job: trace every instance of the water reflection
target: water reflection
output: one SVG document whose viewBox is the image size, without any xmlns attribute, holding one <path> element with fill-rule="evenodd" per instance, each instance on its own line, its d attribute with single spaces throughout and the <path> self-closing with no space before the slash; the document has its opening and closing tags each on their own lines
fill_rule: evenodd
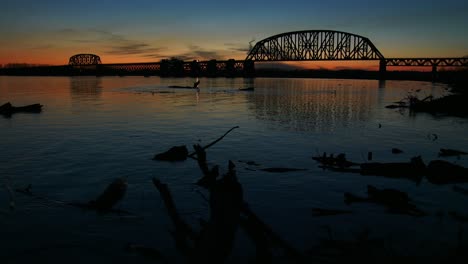
<svg viewBox="0 0 468 264">
<path fill-rule="evenodd" d="M 102 93 L 102 82 L 101 78 L 93 77 L 70 77 L 70 92 L 72 99 L 83 100 L 95 100 L 100 98 Z"/>
<path fill-rule="evenodd" d="M 384 92 L 378 89 L 379 85 L 378 81 L 360 80 L 317 80 L 297 79 L 293 80 L 271 79 L 260 79 L 255 81 L 256 88 L 254 93 L 246 95 L 249 106 L 249 110 L 254 113 L 256 118 L 263 121 L 273 122 L 274 126 L 279 125 L 285 128 L 300 131 L 333 131 L 338 127 L 346 127 L 352 123 L 358 121 L 368 121 L 372 116 L 372 110 L 378 102 L 378 94 Z"/>
</svg>

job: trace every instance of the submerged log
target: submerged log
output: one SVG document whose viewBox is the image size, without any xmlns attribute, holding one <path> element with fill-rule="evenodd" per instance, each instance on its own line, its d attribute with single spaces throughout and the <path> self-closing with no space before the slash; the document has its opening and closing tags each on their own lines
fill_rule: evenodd
<svg viewBox="0 0 468 264">
<path fill-rule="evenodd" d="M 271 167 L 273 168 L 269 168 L 259 169 L 262 171 L 274 173 L 282 173 L 296 171 L 304 171 L 308 169 L 296 168 L 291 168 L 275 167 Z"/>
<path fill-rule="evenodd" d="M 466 152 L 461 151 L 452 149 L 445 149 L 441 148 L 438 155 L 439 155 L 439 157 L 457 156 L 464 155 L 468 155 L 468 153 Z"/>
<path fill-rule="evenodd" d="M 404 152 L 400 149 L 396 148 L 392 148 L 391 152 L 393 153 L 391 154 L 399 154 Z"/>
<path fill-rule="evenodd" d="M 204 149 L 199 146 L 194 146 L 197 155 L 200 168 L 205 176 L 199 182 L 203 180 L 204 184 L 202 186 L 210 191 L 210 199 L 209 199 L 212 216 L 211 220 L 216 219 L 225 219 L 232 223 L 227 225 L 232 232 L 234 226 L 232 221 L 235 220 L 245 230 L 256 246 L 257 254 L 257 260 L 261 263 L 270 263 L 265 261 L 271 259 L 270 243 L 273 243 L 283 248 L 287 256 L 296 262 L 300 262 L 303 258 L 301 253 L 284 240 L 278 235 L 253 212 L 243 200 L 242 195 L 242 188 L 235 175 L 234 164 L 229 160 L 229 173 L 220 180 L 215 180 L 215 176 L 210 173 L 218 166 L 214 166 L 210 171 L 206 162 L 206 154 Z M 211 225 L 206 222 L 204 229 L 209 230 L 211 229 L 205 229 Z M 239 218 L 240 212 L 246 218 Z M 241 207 L 239 207 L 238 201 L 241 201 Z M 223 234 L 224 230 L 219 233 Z M 229 234 L 227 237 L 231 237 Z M 223 207 L 228 206 L 228 208 Z"/>
<path fill-rule="evenodd" d="M 18 188 L 14 191 L 42 201 L 60 206 L 71 206 L 86 210 L 94 210 L 98 211 L 102 213 L 110 213 L 127 216 L 128 217 L 138 217 L 127 211 L 119 209 L 114 209 L 112 208 L 116 203 L 122 199 L 125 193 L 126 187 L 126 182 L 122 179 L 117 179 L 112 183 L 111 183 L 101 195 L 95 200 L 88 202 L 68 202 L 50 198 L 45 196 L 35 194 L 31 190 L 33 185 L 29 184 L 26 188 Z"/>
<path fill-rule="evenodd" d="M 248 87 L 246 88 L 239 88 L 239 91 L 254 91 L 254 87 Z"/>
<path fill-rule="evenodd" d="M 457 116 L 468 116 L 468 109 L 466 108 L 467 96 L 463 94 L 455 94 L 434 99 L 431 95 L 421 100 L 414 96 L 409 98 L 409 107 L 411 111 L 418 112 L 428 112 L 434 114 L 440 113 L 441 114 L 445 114 Z"/>
<path fill-rule="evenodd" d="M 95 209 L 99 211 L 105 211 L 109 210 L 122 199 L 125 195 L 127 187 L 127 183 L 125 179 L 121 178 L 118 178 L 111 183 L 104 191 L 101 195 L 100 195 L 94 200 L 93 200 L 88 203 L 90 208 Z"/>
<path fill-rule="evenodd" d="M 169 216 L 175 227 L 175 231 L 173 233 L 175 240 L 177 249 L 181 251 L 185 255 L 190 258 L 192 254 L 192 250 L 190 247 L 187 239 L 189 238 L 195 240 L 198 235 L 194 232 L 190 226 L 184 221 L 180 215 L 177 210 L 168 186 L 157 179 L 153 177 L 152 181 L 154 185 L 158 190 L 164 203 L 167 210 Z"/>
<path fill-rule="evenodd" d="M 183 86 L 175 85 L 171 85 L 167 87 L 169 88 L 184 89 L 196 89 L 199 87 L 190 86 Z M 198 86 L 198 84 L 196 85 Z"/>
<path fill-rule="evenodd" d="M 0 106 L 0 114 L 5 116 L 6 117 L 11 117 L 12 114 L 20 112 L 33 113 L 40 113 L 42 110 L 43 105 L 38 104 L 34 104 L 18 107 L 12 106 L 11 102 L 9 102 Z"/>
<path fill-rule="evenodd" d="M 346 155 L 343 153 L 338 154 L 336 157 L 332 154 L 331 153 L 328 157 L 326 153 L 322 153 L 324 154 L 322 156 L 318 156 L 312 157 L 312 159 L 320 163 L 324 166 L 324 168 L 347 168 L 360 164 L 353 162 L 349 161 L 346 159 Z"/>
<path fill-rule="evenodd" d="M 446 161 L 440 160 L 434 160 L 429 163 L 428 168 L 428 172 L 427 177 L 428 181 L 434 184 L 442 184 L 463 183 L 468 183 L 468 168 L 463 167 Z"/>
<path fill-rule="evenodd" d="M 367 197 L 362 197 L 349 193 L 344 194 L 345 203 L 349 204 L 357 202 L 368 202 L 373 203 L 380 204 L 386 207 L 390 213 L 406 214 L 414 216 L 422 216 L 426 214 L 411 203 L 407 193 L 398 190 L 392 189 L 380 189 L 368 184 Z"/>
<path fill-rule="evenodd" d="M 360 170 L 361 175 L 372 175 L 388 177 L 393 178 L 406 178 L 418 182 L 420 182 L 422 178 L 426 172 L 426 166 L 422 160 L 420 156 L 412 158 L 410 162 L 392 163 L 381 163 L 377 162 L 369 163 L 364 163 L 360 165 L 361 171 Z"/>
<path fill-rule="evenodd" d="M 207 164 L 206 156 L 206 152 L 204 150 L 200 145 L 197 144 L 193 146 L 196 152 L 197 156 L 197 161 L 202 172 L 203 172 L 204 176 L 205 177 L 203 177 L 197 181 L 197 185 L 204 187 L 208 189 L 213 186 L 216 182 L 216 180 L 219 175 L 219 166 L 216 165 L 210 170 Z"/>
<path fill-rule="evenodd" d="M 175 146 L 171 148 L 167 151 L 162 153 L 156 154 L 153 159 L 154 160 L 167 161 L 183 161 L 187 159 L 188 155 L 188 151 L 187 146 L 184 145 L 180 146 Z"/>
<path fill-rule="evenodd" d="M 180 146 L 175 146 L 165 152 L 157 154 L 153 157 L 153 160 L 168 161 L 183 161 L 187 159 L 188 158 L 194 158 L 196 151 L 192 153 L 189 154 L 187 148 L 184 144 Z M 239 128 L 239 126 L 235 126 L 229 130 L 223 135 L 219 138 L 207 145 L 201 148 L 204 150 L 212 146 L 221 140 L 229 133 L 233 130 L 237 128 Z"/>
<path fill-rule="evenodd" d="M 243 203 L 243 194 L 242 187 L 237 180 L 234 163 L 229 160 L 229 171 L 220 179 L 215 182 L 210 188 L 210 196 L 209 200 L 210 208 L 210 219 L 206 226 L 203 228 L 199 239 L 195 245 L 194 255 L 195 263 L 223 263 L 230 253 L 232 249 L 236 232 L 239 225 L 241 208 Z"/>
</svg>

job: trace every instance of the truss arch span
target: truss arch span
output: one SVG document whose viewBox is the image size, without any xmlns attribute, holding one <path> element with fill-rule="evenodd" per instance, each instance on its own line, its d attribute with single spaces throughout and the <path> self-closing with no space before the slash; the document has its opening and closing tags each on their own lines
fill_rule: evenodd
<svg viewBox="0 0 468 264">
<path fill-rule="evenodd" d="M 314 61 L 337 60 L 383 60 L 384 56 L 382 54 L 368 38 L 353 34 L 339 31 L 327 30 L 304 30 L 284 33 L 272 36 L 258 42 L 250 51 L 245 60 L 260 61 Z"/>
<path fill-rule="evenodd" d="M 82 66 L 95 65 L 102 64 L 100 57 L 96 55 L 92 54 L 77 54 L 70 57 L 69 61 L 69 65 L 74 66 Z"/>
</svg>

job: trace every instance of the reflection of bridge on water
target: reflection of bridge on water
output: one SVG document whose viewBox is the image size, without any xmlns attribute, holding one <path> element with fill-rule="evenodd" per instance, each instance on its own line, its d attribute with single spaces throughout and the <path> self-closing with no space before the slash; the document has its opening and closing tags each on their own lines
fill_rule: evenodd
<svg viewBox="0 0 468 264">
<path fill-rule="evenodd" d="M 102 92 L 102 82 L 101 78 L 87 77 L 70 77 L 70 93 L 73 99 L 97 99 L 101 96 Z"/>
<path fill-rule="evenodd" d="M 377 84 L 375 80 L 359 80 L 281 79 L 266 79 L 255 80 L 255 86 L 269 88 L 257 89 L 255 93 L 246 95 L 248 103 L 253 105 L 249 108 L 257 119 L 267 121 L 275 127 L 281 127 L 298 131 L 330 132 L 343 127 L 347 127 L 359 121 L 366 121 L 372 119 L 373 110 L 378 103 L 378 94 L 384 91 L 380 89 L 375 89 Z"/>
</svg>

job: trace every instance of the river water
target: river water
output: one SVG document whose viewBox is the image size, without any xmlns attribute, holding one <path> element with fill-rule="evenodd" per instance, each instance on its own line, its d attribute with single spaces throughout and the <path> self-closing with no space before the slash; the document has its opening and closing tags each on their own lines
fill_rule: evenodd
<svg viewBox="0 0 468 264">
<path fill-rule="evenodd" d="M 198 226 L 198 218 L 208 219 L 209 207 L 199 192 L 207 194 L 193 183 L 202 176 L 197 164 L 194 160 L 171 163 L 151 160 L 153 156 L 176 145 L 208 144 L 234 126 L 240 126 L 206 152 L 211 165 L 218 164 L 224 173 L 229 160 L 235 161 L 238 179 L 243 188 L 244 199 L 255 213 L 283 238 L 302 251 L 307 251 L 331 235 L 334 239 L 355 240 L 359 233 L 367 232 L 371 238 L 381 238 L 392 251 L 402 255 L 443 255 L 456 245 L 461 226 L 446 214 L 451 210 L 467 214 L 467 197 L 452 191 L 452 185 L 436 186 L 424 179 L 418 184 L 408 180 L 365 176 L 322 170 L 311 157 L 320 153 L 346 153 L 348 160 L 366 162 L 368 152 L 372 151 L 374 162 L 408 161 L 412 157 L 420 155 L 426 163 L 438 157 L 439 148 L 468 149 L 468 119 L 418 114 L 384 108 L 412 93 L 421 96 L 446 94 L 446 85 L 423 82 L 399 81 L 259 78 L 253 79 L 201 78 L 200 90 L 167 88 L 171 85 L 193 85 L 193 78 L 93 77 L 0 77 L 0 104 L 9 102 L 17 106 L 38 103 L 45 105 L 41 114 L 18 113 L 9 118 L 0 117 L 0 258 L 7 263 L 45 262 L 52 263 L 114 262 L 119 263 L 155 263 L 140 254 L 124 250 L 127 244 L 137 244 L 156 248 L 171 262 L 181 262 L 170 233 L 172 226 L 158 192 L 150 181 L 155 177 L 168 184 L 181 215 L 193 226 Z M 381 188 L 393 188 L 407 192 L 414 203 L 429 215 L 424 217 L 390 214 L 381 206 L 366 203 L 347 205 L 342 201 L 344 191 L 365 196 L 368 184 Z M 99 214 L 65 205 L 60 202 L 84 202 L 94 199 L 117 177 L 127 177 L 128 189 L 118 208 L 132 213 L 131 218 L 112 214 Z M 256 250 L 243 231 L 239 230 L 229 263 L 241 263 L 251 258 Z M 352 210 L 352 214 L 316 218 L 312 213 L 313 207 Z M 271 173 L 259 170 L 268 167 L 302 168 L 307 170 L 284 173 Z M 33 198 L 10 190 L 23 187 L 32 185 L 32 192 L 43 198 Z M 445 159 L 467 167 L 467 157 Z M 391 154 L 391 148 L 403 149 L 403 154 Z M 255 87 L 255 91 L 238 91 L 247 87 Z M 244 161 L 253 161 L 259 165 L 249 165 Z M 9 201 L 14 203 L 14 210 L 9 209 Z"/>
</svg>

